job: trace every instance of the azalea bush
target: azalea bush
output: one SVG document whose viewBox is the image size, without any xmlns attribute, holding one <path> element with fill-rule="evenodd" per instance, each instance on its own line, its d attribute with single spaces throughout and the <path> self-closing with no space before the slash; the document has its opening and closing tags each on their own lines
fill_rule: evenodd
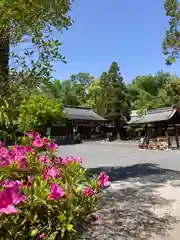
<svg viewBox="0 0 180 240">
<path fill-rule="evenodd" d="M 57 145 L 48 138 L 43 138 L 37 133 L 33 132 L 29 132 L 23 138 L 20 145 L 7 147 L 0 141 L 0 239 L 11 239 L 15 240 L 28 239 L 78 239 L 78 235 L 83 224 L 87 224 L 88 215 L 96 211 L 99 201 L 99 193 L 105 185 L 109 185 L 109 177 L 102 172 L 99 176 L 91 178 L 87 177 L 86 170 L 81 166 L 82 158 L 67 157 L 63 158 L 57 156 Z"/>
</svg>

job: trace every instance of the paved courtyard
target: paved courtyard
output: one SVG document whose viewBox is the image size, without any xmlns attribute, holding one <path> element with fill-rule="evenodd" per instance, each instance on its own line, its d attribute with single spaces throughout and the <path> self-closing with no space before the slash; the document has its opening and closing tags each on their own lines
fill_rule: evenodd
<svg viewBox="0 0 180 240">
<path fill-rule="evenodd" d="M 65 146 L 61 146 L 59 154 L 62 156 L 82 156 L 84 159 L 84 165 L 88 170 L 90 174 L 99 173 L 101 170 L 107 172 L 112 181 L 111 186 L 105 190 L 102 196 L 102 202 L 98 214 L 102 220 L 97 222 L 92 226 L 85 230 L 85 239 L 100 240 L 160 240 L 179 240 L 180 230 L 180 150 L 168 150 L 164 151 L 150 150 L 139 150 L 134 143 L 94 143 L 84 143 L 79 145 Z"/>
<path fill-rule="evenodd" d="M 60 155 L 65 156 L 69 155 L 74 156 L 82 156 L 84 159 L 84 166 L 88 168 L 92 168 L 102 166 L 119 166 L 123 167 L 135 164 L 144 163 L 148 163 L 159 164 L 160 167 L 175 170 L 180 170 L 180 150 L 167 150 L 163 151 L 155 150 L 142 150 L 138 149 L 134 143 L 109 143 L 94 142 L 90 143 L 85 143 L 77 145 L 65 146 L 60 146 Z"/>
</svg>

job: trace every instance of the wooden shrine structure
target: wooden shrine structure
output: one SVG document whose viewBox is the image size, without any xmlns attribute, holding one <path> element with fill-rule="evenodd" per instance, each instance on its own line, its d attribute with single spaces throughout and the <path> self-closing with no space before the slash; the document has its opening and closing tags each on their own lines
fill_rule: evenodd
<svg viewBox="0 0 180 240">
<path fill-rule="evenodd" d="M 64 106 L 64 110 L 67 117 L 64 123 L 65 124 L 53 124 L 53 125 L 49 131 L 50 135 L 59 143 L 65 143 L 65 142 L 69 143 L 73 143 L 74 141 L 75 136 L 77 133 L 81 133 L 81 136 L 86 136 L 88 139 L 88 134 L 90 134 L 92 129 L 102 125 L 103 126 L 108 121 L 96 113 L 90 108 L 82 107 L 68 106 Z"/>
<path fill-rule="evenodd" d="M 171 106 L 173 107 L 162 108 L 144 111 L 145 112 L 141 115 L 136 114 L 132 115 L 131 120 L 127 123 L 134 128 L 143 127 L 144 131 L 144 137 L 145 137 L 153 139 L 165 138 L 169 148 L 172 148 L 174 142 L 176 143 L 176 147 L 179 148 L 180 144 L 179 145 L 180 135 L 180 107 L 176 106 Z"/>
</svg>

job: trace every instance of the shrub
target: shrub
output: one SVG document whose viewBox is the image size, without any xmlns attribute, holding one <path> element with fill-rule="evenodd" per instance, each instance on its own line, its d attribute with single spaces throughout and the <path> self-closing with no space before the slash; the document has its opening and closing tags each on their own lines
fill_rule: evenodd
<svg viewBox="0 0 180 240">
<path fill-rule="evenodd" d="M 58 122 L 62 123 L 65 119 L 66 115 L 65 117 L 63 106 L 60 102 L 60 101 L 53 98 L 49 98 L 45 96 L 33 95 L 27 100 L 26 98 L 23 102 L 22 102 L 19 108 L 19 115 L 17 123 L 18 125 L 18 130 L 21 132 L 25 132 L 31 129 L 40 131 L 45 132 L 49 124 L 51 125 L 52 124 Z"/>
<path fill-rule="evenodd" d="M 99 199 L 99 193 L 103 187 L 109 183 L 108 177 L 103 173 L 96 177 L 88 178 L 86 174 L 86 170 L 82 167 L 81 163 L 82 159 L 70 157 L 63 158 L 56 156 L 57 145 L 47 138 L 41 138 L 39 134 L 30 131 L 22 140 L 21 145 L 6 147 L 0 142 L 0 207 L 0 239 L 12 239 L 16 240 L 27 239 L 77 239 L 79 233 L 78 228 L 86 220 L 88 215 L 97 210 Z"/>
</svg>

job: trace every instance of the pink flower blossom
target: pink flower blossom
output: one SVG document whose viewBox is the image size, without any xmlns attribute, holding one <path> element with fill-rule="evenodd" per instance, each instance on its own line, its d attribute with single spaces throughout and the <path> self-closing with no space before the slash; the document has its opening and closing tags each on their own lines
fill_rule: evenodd
<svg viewBox="0 0 180 240">
<path fill-rule="evenodd" d="M 32 151 L 32 147 L 31 146 L 27 146 L 26 148 L 27 152 L 31 152 Z"/>
<path fill-rule="evenodd" d="M 45 169 L 44 174 L 44 179 L 47 180 L 51 179 L 52 178 L 57 178 L 61 176 L 61 173 L 59 169 L 54 167 L 49 167 Z"/>
<path fill-rule="evenodd" d="M 10 187 L 8 187 L 1 191 L 0 194 L 0 213 L 9 214 L 18 212 L 16 211 L 18 210 L 14 207 L 23 201 L 27 200 L 27 198 L 21 191 L 19 184 L 15 183 Z"/>
<path fill-rule="evenodd" d="M 49 139 L 45 137 L 42 139 L 44 143 L 45 144 L 49 143 Z"/>
<path fill-rule="evenodd" d="M 107 175 L 103 172 L 101 172 L 98 178 L 100 187 L 103 188 L 105 186 L 109 186 L 110 185 L 109 176 Z"/>
<path fill-rule="evenodd" d="M 28 132 L 27 131 L 26 136 L 27 136 L 31 139 L 40 138 L 41 136 L 39 133 L 32 131 Z"/>
<path fill-rule="evenodd" d="M 96 191 L 90 186 L 89 186 L 85 188 L 83 192 L 84 196 L 88 197 L 91 196 L 95 195 L 96 193 Z"/>
<path fill-rule="evenodd" d="M 76 158 L 76 161 L 81 164 L 82 164 L 83 160 L 83 158 L 79 156 L 79 157 Z"/>
<path fill-rule="evenodd" d="M 47 159 L 46 155 L 42 155 L 40 158 L 40 162 L 45 163 L 46 163 Z"/>
<path fill-rule="evenodd" d="M 55 183 L 51 183 L 51 188 L 50 186 L 51 190 L 51 193 L 48 198 L 51 200 L 54 200 L 59 199 L 65 197 L 65 193 L 64 189 L 57 184 Z"/>
<path fill-rule="evenodd" d="M 36 147 L 40 148 L 44 146 L 44 142 L 43 139 L 39 138 L 37 138 L 33 141 L 32 145 L 35 147 Z"/>
<path fill-rule="evenodd" d="M 66 156 L 64 159 L 63 157 L 62 164 L 67 165 L 71 164 L 75 162 L 77 163 L 81 163 L 82 162 L 82 158 L 78 157 L 79 158 L 75 158 L 71 156 L 69 157 L 70 156 Z"/>
<path fill-rule="evenodd" d="M 17 213 L 18 212 L 14 205 L 10 204 L 11 205 L 7 205 L 7 206 L 3 208 L 4 207 L 1 208 L 0 206 L 0 214 L 10 214 Z"/>
<path fill-rule="evenodd" d="M 40 239 L 44 239 L 45 238 L 45 234 L 43 233 L 39 235 L 39 237 Z"/>
<path fill-rule="evenodd" d="M 1 185 L 2 186 L 6 188 L 10 188 L 17 184 L 17 185 L 21 186 L 22 185 L 21 181 L 18 180 L 14 181 L 8 180 L 6 180 L 2 182 Z"/>
<path fill-rule="evenodd" d="M 55 159 L 55 164 L 59 165 L 63 164 L 63 158 L 59 157 L 58 157 L 56 158 Z"/>
<path fill-rule="evenodd" d="M 47 146 L 48 149 L 52 152 L 52 151 L 56 151 L 58 147 L 58 145 L 53 142 L 51 144 L 50 142 Z"/>
<path fill-rule="evenodd" d="M 13 164 L 16 164 L 18 168 L 23 168 L 27 167 L 27 148 L 23 146 L 14 146 L 10 148 L 12 149 L 8 149 L 4 147 L 0 148 L 0 166 L 9 166 Z"/>
</svg>

